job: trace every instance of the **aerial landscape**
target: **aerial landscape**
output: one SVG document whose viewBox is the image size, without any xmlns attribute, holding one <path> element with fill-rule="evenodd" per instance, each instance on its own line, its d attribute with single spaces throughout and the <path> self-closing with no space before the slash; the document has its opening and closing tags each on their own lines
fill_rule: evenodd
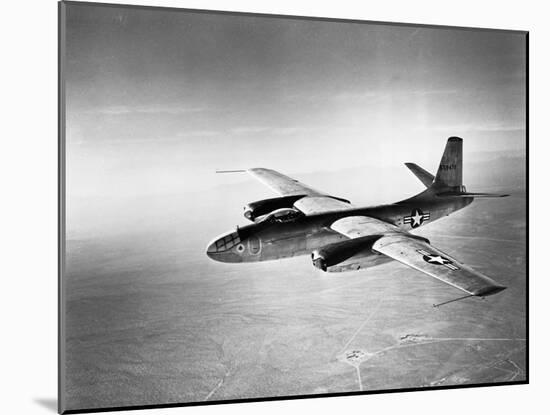
<svg viewBox="0 0 550 415">
<path fill-rule="evenodd" d="M 204 255 L 208 236 L 216 232 L 216 225 L 240 216 L 241 196 L 219 186 L 199 204 L 184 210 L 187 198 L 168 198 L 169 210 L 149 210 L 149 215 L 164 214 L 163 223 L 150 230 L 144 217 L 144 229 L 87 240 L 68 239 L 67 306 L 67 339 L 68 407 L 84 408 L 266 397 L 516 381 L 525 379 L 526 231 L 523 159 L 517 157 L 503 157 L 487 162 L 504 173 L 499 177 L 510 185 L 483 186 L 483 177 L 471 184 L 482 190 L 506 190 L 512 195 L 508 198 L 478 200 L 462 211 L 420 229 L 418 233 L 509 288 L 484 300 L 475 298 L 435 308 L 431 305 L 456 297 L 460 292 L 394 261 L 370 270 L 330 275 L 315 269 L 307 257 L 243 265 L 214 263 Z M 230 207 L 220 212 L 220 218 L 181 216 L 177 212 L 197 212 L 224 199 Z M 243 194 L 266 192 L 261 185 L 242 179 Z M 485 170 L 466 164 L 467 178 Z M 402 180 L 408 179 L 406 168 L 402 167 Z"/>
</svg>

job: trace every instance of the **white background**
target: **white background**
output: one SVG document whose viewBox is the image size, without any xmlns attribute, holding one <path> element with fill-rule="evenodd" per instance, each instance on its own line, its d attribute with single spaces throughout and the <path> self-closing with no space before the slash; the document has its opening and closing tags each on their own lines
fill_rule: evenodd
<svg viewBox="0 0 550 415">
<path fill-rule="evenodd" d="M 55 0 L 11 1 L 2 3 L 1 24 L 2 53 L 0 102 L 2 106 L 1 189 L 1 292 L 2 340 L 1 413 L 54 414 L 57 389 L 57 37 L 57 5 Z M 548 410 L 549 342 L 550 296 L 546 262 L 548 242 L 546 163 L 548 144 L 548 77 L 550 73 L 548 54 L 550 47 L 548 13 L 543 2 L 515 1 L 462 0 L 458 2 L 426 1 L 378 1 L 374 2 L 282 0 L 258 2 L 241 0 L 165 1 L 135 1 L 138 4 L 372 20 L 529 30 L 530 34 L 530 289 L 530 385 L 347 397 L 166 409 L 139 413 L 194 414 L 235 414 L 316 412 L 321 413 L 353 412 L 390 413 L 405 411 L 411 413 L 475 414 L 484 411 L 501 414 L 538 413 Z"/>
</svg>

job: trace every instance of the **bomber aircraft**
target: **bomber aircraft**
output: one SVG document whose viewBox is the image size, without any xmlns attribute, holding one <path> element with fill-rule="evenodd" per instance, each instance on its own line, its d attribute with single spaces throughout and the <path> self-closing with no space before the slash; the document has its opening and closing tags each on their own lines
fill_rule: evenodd
<svg viewBox="0 0 550 415">
<path fill-rule="evenodd" d="M 325 272 L 339 272 L 363 269 L 395 260 L 461 290 L 467 294 L 452 301 L 474 296 L 483 297 L 498 293 L 506 288 L 493 280 L 431 245 L 428 239 L 409 232 L 468 206 L 477 197 L 502 197 L 507 195 L 467 192 L 462 182 L 463 159 L 462 155 L 463 141 L 460 137 L 449 137 L 438 170 L 435 176 L 413 163 L 404 163 L 426 187 L 424 191 L 410 198 L 391 204 L 369 207 L 355 207 L 348 200 L 323 193 L 276 171 L 264 168 L 219 171 L 220 173 L 247 172 L 281 196 L 247 204 L 244 208 L 244 216 L 253 223 L 222 235 L 208 245 L 206 253 L 213 260 L 229 263 L 240 263 L 273 260 L 302 255 L 311 255 L 312 265 Z"/>
</svg>

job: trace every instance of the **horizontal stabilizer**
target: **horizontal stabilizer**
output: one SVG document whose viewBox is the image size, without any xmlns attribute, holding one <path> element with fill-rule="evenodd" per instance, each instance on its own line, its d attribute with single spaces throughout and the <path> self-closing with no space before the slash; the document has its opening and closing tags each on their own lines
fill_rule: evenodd
<svg viewBox="0 0 550 415">
<path fill-rule="evenodd" d="M 430 187 L 432 184 L 434 180 L 434 176 L 416 164 L 414 163 L 405 163 L 405 164 L 411 171 L 426 187 Z"/>
<path fill-rule="evenodd" d="M 487 198 L 493 198 L 506 197 L 510 195 L 506 194 L 484 193 L 464 192 L 440 192 L 442 193 L 437 193 L 436 196 L 443 197 L 466 197 Z"/>
</svg>

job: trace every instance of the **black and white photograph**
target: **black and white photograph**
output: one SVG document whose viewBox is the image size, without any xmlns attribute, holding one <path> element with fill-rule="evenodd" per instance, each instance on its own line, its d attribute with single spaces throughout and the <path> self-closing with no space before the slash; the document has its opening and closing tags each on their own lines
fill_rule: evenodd
<svg viewBox="0 0 550 415">
<path fill-rule="evenodd" d="M 528 383 L 528 32 L 522 31 L 91 3 L 59 2 L 60 104 L 60 387 L 60 412 L 286 399 Z"/>
</svg>

